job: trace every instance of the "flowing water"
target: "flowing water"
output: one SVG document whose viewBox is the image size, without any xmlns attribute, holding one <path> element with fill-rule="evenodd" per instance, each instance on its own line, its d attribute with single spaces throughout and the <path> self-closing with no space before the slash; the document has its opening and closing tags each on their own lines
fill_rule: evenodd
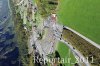
<svg viewBox="0 0 100 66">
<path fill-rule="evenodd" d="M 18 56 L 18 48 L 15 46 L 17 45 L 15 40 L 16 38 L 15 39 L 14 28 L 14 22 L 12 21 L 11 12 L 9 6 L 10 8 L 9 1 L 7 0 L 0 0 L 0 66 L 19 66 L 18 63 L 19 65 L 18 59 L 19 61 Z"/>
</svg>

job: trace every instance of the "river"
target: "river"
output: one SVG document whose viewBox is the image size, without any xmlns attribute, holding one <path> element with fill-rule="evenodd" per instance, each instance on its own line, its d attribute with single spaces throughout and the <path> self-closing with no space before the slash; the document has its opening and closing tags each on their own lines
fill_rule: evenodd
<svg viewBox="0 0 100 66">
<path fill-rule="evenodd" d="M 13 23 L 12 19 L 11 15 L 12 17 L 11 12 L 9 6 L 9 1 L 7 0 L 0 0 L 0 66 L 19 66 L 19 62 L 17 61 L 19 61 L 18 57 L 19 55 L 18 48 L 16 42 L 16 40 L 14 32 L 14 27 L 15 29 L 14 25 L 14 21 Z"/>
</svg>

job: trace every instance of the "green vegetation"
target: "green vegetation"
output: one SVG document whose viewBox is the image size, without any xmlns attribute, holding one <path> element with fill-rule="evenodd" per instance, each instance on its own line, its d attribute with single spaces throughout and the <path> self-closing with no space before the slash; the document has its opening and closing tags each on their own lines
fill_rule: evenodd
<svg viewBox="0 0 100 66">
<path fill-rule="evenodd" d="M 100 32 L 100 0 L 60 0 L 59 7 L 58 16 L 59 22 L 73 29 L 74 29 L 80 33 L 94 41 L 95 41 L 95 42 L 100 44 L 100 40 L 99 40 L 100 38 L 100 34 L 99 36 Z"/>
<path fill-rule="evenodd" d="M 43 18 L 42 17 L 39 13 L 39 12 L 38 10 L 35 14 L 35 18 L 36 22 L 35 20 L 36 24 L 37 25 L 39 25 L 42 21 L 43 23 Z"/>
<path fill-rule="evenodd" d="M 13 23 L 15 23 L 15 27 L 17 27 L 15 29 L 17 41 L 19 49 L 20 57 L 22 62 L 24 66 L 28 66 L 29 60 L 28 56 L 27 58 L 28 50 L 27 42 L 28 40 L 28 36 L 25 30 L 24 28 L 23 30 L 23 21 L 24 20 L 20 19 L 20 14 L 18 14 L 20 13 L 16 14 L 15 20 L 17 20 Z"/>
<path fill-rule="evenodd" d="M 37 5 L 39 10 L 39 12 L 43 17 L 47 17 L 48 16 L 52 13 L 55 13 L 56 11 L 57 6 L 58 4 L 58 0 L 52 0 L 54 1 L 50 0 L 36 0 Z"/>
<path fill-rule="evenodd" d="M 74 56 L 70 50 L 64 43 L 60 42 L 58 44 L 57 52 L 58 51 L 62 59 L 63 58 L 67 60 L 67 62 L 61 65 L 65 66 L 63 65 L 68 66 L 73 66 L 74 65 L 76 60 Z M 70 61 L 70 63 L 68 63 L 68 59 L 72 59 Z"/>
<path fill-rule="evenodd" d="M 19 58 L 22 62 L 23 66 L 34 66 L 33 60 L 33 56 L 31 53 L 29 56 L 28 51 L 28 41 L 29 33 L 24 29 L 23 24 L 23 20 L 21 18 L 19 13 L 17 13 L 15 17 L 15 19 L 14 23 L 16 28 L 15 27 L 15 32 L 18 46 L 20 55 Z"/>
<path fill-rule="evenodd" d="M 29 62 L 29 57 L 27 56 L 28 52 L 27 39 L 28 39 L 26 31 L 23 29 L 23 20 L 21 18 L 20 14 L 15 12 L 17 11 L 15 9 L 18 7 L 15 7 L 14 3 L 10 0 L 10 3 L 12 7 L 11 6 L 12 12 L 12 16 L 14 23 L 15 29 L 15 33 L 16 37 L 19 50 L 19 53 L 20 55 L 18 60 L 21 60 L 21 62 L 23 65 L 24 66 L 28 66 Z M 14 17 L 14 18 L 13 19 L 13 17 Z"/>
</svg>

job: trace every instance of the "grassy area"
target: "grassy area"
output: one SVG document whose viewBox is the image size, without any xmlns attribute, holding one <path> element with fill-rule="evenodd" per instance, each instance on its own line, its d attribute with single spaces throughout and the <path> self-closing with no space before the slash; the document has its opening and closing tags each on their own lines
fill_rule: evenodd
<svg viewBox="0 0 100 66">
<path fill-rule="evenodd" d="M 60 0 L 58 15 L 59 22 L 69 27 L 70 27 L 75 30 L 87 37 L 99 44 L 100 44 L 100 40 L 99 40 L 100 38 L 100 34 L 99 36 L 100 32 L 100 0 Z"/>
<path fill-rule="evenodd" d="M 76 59 L 75 61 L 75 58 L 70 50 L 66 45 L 61 42 L 59 42 L 58 45 L 57 51 L 58 51 L 61 57 L 62 58 L 67 59 L 67 63 L 69 58 L 70 59 L 71 57 L 71 59 L 70 63 L 61 64 L 64 66 L 64 65 L 67 66 L 73 66 L 72 62 L 73 63 L 75 63 Z"/>
</svg>

